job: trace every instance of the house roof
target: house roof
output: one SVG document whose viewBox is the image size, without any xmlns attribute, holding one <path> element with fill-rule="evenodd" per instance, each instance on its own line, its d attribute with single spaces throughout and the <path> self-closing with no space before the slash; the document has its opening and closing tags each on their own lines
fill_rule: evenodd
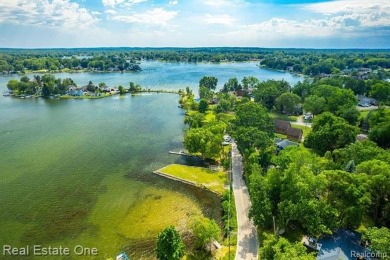
<svg viewBox="0 0 390 260">
<path fill-rule="evenodd" d="M 283 120 L 275 119 L 275 128 L 279 129 L 283 129 L 288 130 L 291 126 L 290 122 L 288 121 Z"/>
<path fill-rule="evenodd" d="M 287 130 L 287 135 L 292 136 L 299 138 L 303 135 L 303 133 L 302 129 L 291 127 Z"/>
<path fill-rule="evenodd" d="M 283 140 L 283 141 L 276 143 L 277 147 L 281 148 L 282 149 L 287 148 L 285 147 L 292 146 L 299 147 L 299 144 L 298 143 L 287 140 Z"/>
</svg>

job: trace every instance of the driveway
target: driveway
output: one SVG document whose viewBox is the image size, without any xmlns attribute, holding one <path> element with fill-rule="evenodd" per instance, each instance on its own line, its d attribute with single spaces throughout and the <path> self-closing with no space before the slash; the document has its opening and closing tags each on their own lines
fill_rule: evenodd
<svg viewBox="0 0 390 260">
<path fill-rule="evenodd" d="M 237 234 L 237 246 L 235 258 L 237 260 L 243 259 L 248 260 L 253 260 L 258 259 L 258 251 L 259 245 L 257 231 L 256 227 L 253 223 L 249 218 L 249 211 L 251 204 L 249 194 L 244 180 L 242 175 L 243 171 L 242 161 L 242 157 L 239 152 L 235 143 L 233 141 L 232 146 L 232 164 L 233 186 L 237 216 L 238 231 Z"/>
</svg>

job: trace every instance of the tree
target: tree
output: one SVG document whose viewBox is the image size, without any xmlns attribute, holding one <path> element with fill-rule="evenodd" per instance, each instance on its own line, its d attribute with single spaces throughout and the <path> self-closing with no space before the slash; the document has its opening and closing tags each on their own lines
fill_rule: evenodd
<svg viewBox="0 0 390 260">
<path fill-rule="evenodd" d="M 162 260 L 177 260 L 181 259 L 184 255 L 184 245 L 179 234 L 172 225 L 162 231 L 158 236 L 157 239 L 157 245 L 156 249 L 157 259 Z"/>
<path fill-rule="evenodd" d="M 42 89 L 42 90 L 41 92 L 43 97 L 49 97 L 51 95 L 51 91 L 47 84 L 45 83 L 44 82 Z"/>
<path fill-rule="evenodd" d="M 375 126 L 370 130 L 369 135 L 368 135 L 371 140 L 377 143 L 380 147 L 385 148 L 390 148 L 390 122 L 384 122 Z"/>
<path fill-rule="evenodd" d="M 384 103 L 389 104 L 390 102 L 390 83 L 385 82 L 381 82 L 379 83 L 375 83 L 377 84 L 373 85 L 371 91 L 369 92 L 371 97 L 372 97 Z"/>
<path fill-rule="evenodd" d="M 356 106 L 351 106 L 351 107 L 343 109 L 340 110 L 340 117 L 345 119 L 348 123 L 352 125 L 356 125 L 358 123 L 360 114 L 359 110 L 356 109 Z"/>
<path fill-rule="evenodd" d="M 390 198 L 390 164 L 386 162 L 377 160 L 369 160 L 371 161 L 366 161 L 360 164 L 356 167 L 356 173 L 361 174 L 367 174 L 367 180 L 366 185 L 370 194 L 370 202 L 369 215 L 372 216 L 377 225 L 384 226 L 388 226 L 390 223 L 390 205 L 387 198 Z"/>
<path fill-rule="evenodd" d="M 7 88 L 12 91 L 14 91 L 18 90 L 19 81 L 15 79 L 11 79 L 7 84 Z"/>
<path fill-rule="evenodd" d="M 215 108 L 215 111 L 218 115 L 218 113 L 227 112 L 232 108 L 232 106 L 230 100 L 224 99 L 225 98 L 218 100 L 218 103 Z"/>
<path fill-rule="evenodd" d="M 390 231 L 388 228 L 384 227 L 381 228 L 375 227 L 371 228 L 370 228 L 363 233 L 363 239 L 365 239 L 369 241 L 370 245 L 370 249 L 375 253 L 381 254 L 380 255 L 379 259 L 390 259 Z"/>
<path fill-rule="evenodd" d="M 265 181 L 265 178 L 261 175 L 259 170 L 259 172 L 251 174 L 250 179 L 250 185 L 249 189 L 252 206 L 250 209 L 249 215 L 253 220 L 256 225 L 260 228 L 270 228 L 272 224 L 272 206 L 267 185 Z"/>
<path fill-rule="evenodd" d="M 319 114 L 323 112 L 325 108 L 326 101 L 324 97 L 320 97 L 316 95 L 311 95 L 307 97 L 304 102 L 304 107 L 305 111 L 310 112 L 315 115 Z"/>
<path fill-rule="evenodd" d="M 96 89 L 95 86 L 92 82 L 93 81 L 89 81 L 89 82 L 87 86 L 87 90 L 94 93 Z"/>
<path fill-rule="evenodd" d="M 226 126 L 224 124 L 216 123 L 205 126 L 201 128 L 191 128 L 185 133 L 184 138 L 184 147 L 192 154 L 200 153 L 202 157 L 212 159 L 218 159 L 221 153 L 222 149 L 221 143 L 223 139 L 223 134 L 225 130 Z"/>
<path fill-rule="evenodd" d="M 184 123 L 189 125 L 190 128 L 199 128 L 203 126 L 203 123 L 205 119 L 205 115 L 203 113 L 195 112 L 191 114 L 186 116 L 184 122 Z"/>
<path fill-rule="evenodd" d="M 243 104 L 240 104 L 237 108 L 236 115 L 236 119 L 234 122 L 234 126 L 237 127 L 243 126 L 244 127 L 255 127 L 260 130 L 266 132 L 269 136 L 273 137 L 274 125 L 272 120 L 269 116 L 267 112 L 262 105 L 252 102 L 247 102 Z"/>
<path fill-rule="evenodd" d="M 333 151 L 332 156 L 335 162 L 341 167 L 338 168 L 345 168 L 346 164 L 351 161 L 354 161 L 355 165 L 358 165 L 363 162 L 376 159 L 376 160 L 380 160 L 385 162 L 390 160 L 390 153 L 385 150 L 380 148 L 377 144 L 371 141 L 367 140 L 366 141 L 360 142 L 352 143 L 341 149 L 337 149 Z"/>
<path fill-rule="evenodd" d="M 254 88 L 257 83 L 259 83 L 259 81 L 256 77 L 250 76 L 248 77 L 244 77 L 241 82 L 242 82 L 242 85 L 245 90 L 252 89 Z"/>
<path fill-rule="evenodd" d="M 315 118 L 312 126 L 312 130 L 309 134 L 305 139 L 304 144 L 307 147 L 312 148 L 318 150 L 322 155 L 327 151 L 332 151 L 338 148 L 342 148 L 356 140 L 356 136 L 358 132 L 358 128 L 354 126 L 349 125 L 348 122 L 341 118 L 335 116 L 328 112 L 324 112 L 323 114 L 319 115 Z"/>
<path fill-rule="evenodd" d="M 199 112 L 204 113 L 205 113 L 208 108 L 208 106 L 209 106 L 207 101 L 205 99 L 201 99 L 199 102 Z"/>
<path fill-rule="evenodd" d="M 213 220 L 203 217 L 197 217 L 192 225 L 192 232 L 195 238 L 195 242 L 197 247 L 200 248 L 206 248 L 208 245 L 212 240 L 216 240 L 218 241 L 220 239 L 221 231 L 217 223 Z"/>
<path fill-rule="evenodd" d="M 289 92 L 290 90 L 290 84 L 285 81 L 267 80 L 267 81 L 256 84 L 256 88 L 253 92 L 254 97 L 255 101 L 260 103 L 265 107 L 268 109 L 272 109 L 275 105 L 276 98 L 285 92 Z"/>
<path fill-rule="evenodd" d="M 357 175 L 344 171 L 336 170 L 338 171 L 328 170 L 319 175 L 325 176 L 328 182 L 327 187 L 327 202 L 332 204 L 332 206 L 338 210 L 338 223 L 343 227 L 355 229 L 359 226 L 364 215 L 370 204 L 370 195 L 364 184 L 367 182 L 367 178 L 363 174 Z"/>
<path fill-rule="evenodd" d="M 30 81 L 28 80 L 30 80 L 28 76 L 22 76 L 20 80 L 20 81 L 26 83 Z M 43 76 L 47 75 L 49 74 L 46 74 Z"/>
<path fill-rule="evenodd" d="M 237 79 L 238 78 L 230 78 L 224 85 L 223 89 L 222 90 L 223 92 L 236 91 L 242 89 L 242 87 L 239 83 Z"/>
<path fill-rule="evenodd" d="M 199 97 L 202 99 L 210 99 L 211 96 L 212 98 L 212 93 L 208 88 L 204 86 L 200 86 L 198 92 L 199 90 Z"/>
<path fill-rule="evenodd" d="M 205 76 L 201 78 L 199 82 L 199 87 L 203 86 L 209 89 L 210 90 L 215 90 L 218 82 L 218 79 L 216 77 L 210 76 Z"/>
<path fill-rule="evenodd" d="M 120 84 L 118 88 L 120 95 L 121 93 L 121 95 L 126 93 L 126 92 L 125 88 L 121 85 Z"/>
<path fill-rule="evenodd" d="M 263 242 L 263 246 L 261 247 L 259 252 L 261 259 L 270 259 L 287 260 L 291 259 L 310 260 L 316 260 L 314 253 L 307 253 L 306 248 L 300 243 L 290 243 L 287 239 L 270 234 L 265 234 L 265 239 Z"/>
<path fill-rule="evenodd" d="M 293 114 L 295 110 L 297 105 L 300 103 L 301 99 L 298 95 L 291 93 L 282 93 L 276 100 L 276 106 L 280 112 L 282 112 L 288 114 Z"/>
</svg>

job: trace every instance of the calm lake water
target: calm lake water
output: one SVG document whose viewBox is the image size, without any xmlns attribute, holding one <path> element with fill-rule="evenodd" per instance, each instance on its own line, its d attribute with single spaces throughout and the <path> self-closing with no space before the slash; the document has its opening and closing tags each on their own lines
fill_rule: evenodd
<svg viewBox="0 0 390 260">
<path fill-rule="evenodd" d="M 137 96 L 126 95 L 94 100 L 67 100 L 19 99 L 0 96 L 0 245 L 11 245 L 17 247 L 32 245 L 73 247 L 77 245 L 97 248 L 101 259 L 113 257 L 124 249 L 134 259 L 153 259 L 156 234 L 167 226 L 173 225 L 182 230 L 191 216 L 201 214 L 220 221 L 220 200 L 212 194 L 156 176 L 151 172 L 169 163 L 190 163 L 176 156 L 167 154 L 168 150 L 182 148 L 183 111 L 177 107 L 178 96 L 173 94 L 145 94 Z M 135 73 L 57 73 L 56 77 L 71 77 L 79 85 L 87 84 L 90 79 L 96 84 L 103 82 L 115 86 L 119 84 L 126 86 L 132 81 L 151 89 L 177 89 L 191 86 L 196 93 L 199 80 L 203 75 L 218 76 L 220 88 L 230 77 L 256 76 L 261 79 L 284 79 L 293 84 L 302 79 L 289 74 L 260 69 L 253 63 L 209 64 L 186 64 L 147 62 L 141 64 L 143 71 Z M 6 84 L 13 76 L 0 76 L 0 94 L 6 90 Z"/>
</svg>

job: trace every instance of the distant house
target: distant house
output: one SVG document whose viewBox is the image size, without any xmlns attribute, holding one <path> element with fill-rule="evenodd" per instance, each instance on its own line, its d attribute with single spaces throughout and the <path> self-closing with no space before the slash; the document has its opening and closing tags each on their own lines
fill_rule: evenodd
<svg viewBox="0 0 390 260">
<path fill-rule="evenodd" d="M 287 130 L 287 136 L 288 140 L 291 140 L 300 142 L 302 139 L 303 133 L 302 129 L 291 127 Z"/>
<path fill-rule="evenodd" d="M 290 122 L 288 121 L 281 120 L 277 119 L 276 118 L 274 122 L 275 124 L 275 132 L 277 133 L 286 135 L 288 130 L 291 126 Z"/>
</svg>

